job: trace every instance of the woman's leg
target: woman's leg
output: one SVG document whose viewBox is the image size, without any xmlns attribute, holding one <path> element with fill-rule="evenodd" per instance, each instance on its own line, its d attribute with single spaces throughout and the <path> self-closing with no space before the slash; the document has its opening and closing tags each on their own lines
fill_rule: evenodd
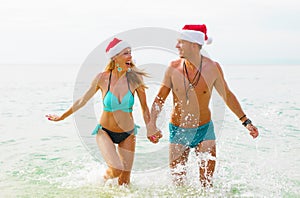
<svg viewBox="0 0 300 198">
<path fill-rule="evenodd" d="M 119 144 L 118 149 L 119 154 L 121 162 L 122 162 L 124 169 L 123 169 L 118 181 L 119 183 L 119 185 L 128 184 L 130 183 L 130 177 L 133 164 L 135 151 L 136 139 L 135 135 L 131 135 L 128 137 L 123 141 Z"/>
<path fill-rule="evenodd" d="M 99 130 L 97 135 L 96 137 L 96 141 L 99 149 L 108 167 L 107 171 L 106 169 L 106 174 L 104 175 L 104 179 L 108 179 L 112 178 L 119 177 L 122 172 L 122 171 L 124 168 L 122 163 L 116 150 L 116 147 L 109 136 L 108 136 L 106 132 L 102 130 Z"/>
</svg>

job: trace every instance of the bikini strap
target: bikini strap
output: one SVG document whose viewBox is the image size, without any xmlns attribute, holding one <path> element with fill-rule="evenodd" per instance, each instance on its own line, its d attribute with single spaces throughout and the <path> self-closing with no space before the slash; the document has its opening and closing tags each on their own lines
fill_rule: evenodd
<svg viewBox="0 0 300 198">
<path fill-rule="evenodd" d="M 110 85 L 111 81 L 112 71 L 111 69 L 110 73 L 108 87 L 108 91 L 106 92 L 110 91 Z"/>
<path fill-rule="evenodd" d="M 140 126 L 135 124 L 134 125 L 134 135 L 137 135 L 138 131 L 139 128 L 140 130 Z"/>
<path fill-rule="evenodd" d="M 97 135 L 99 131 L 99 130 L 103 128 L 101 124 L 97 124 L 97 125 L 94 130 L 93 129 L 92 135 Z"/>
</svg>

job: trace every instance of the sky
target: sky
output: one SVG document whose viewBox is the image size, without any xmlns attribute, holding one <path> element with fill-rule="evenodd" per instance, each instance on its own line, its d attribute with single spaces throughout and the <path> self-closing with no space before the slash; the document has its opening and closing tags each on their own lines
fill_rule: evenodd
<svg viewBox="0 0 300 198">
<path fill-rule="evenodd" d="M 186 24 L 206 24 L 208 29 L 208 35 L 213 38 L 213 43 L 205 48 L 212 58 L 217 60 L 224 64 L 277 64 L 284 65 L 289 64 L 300 65 L 300 0 L 228 0 L 224 1 L 212 0 L 208 1 L 198 0 L 187 0 L 183 1 L 171 0 L 153 0 L 149 1 L 133 0 L 112 0 L 108 1 L 90 0 L 0 0 L 0 64 L 82 64 L 88 55 L 92 51 L 103 41 L 116 34 L 136 28 L 149 27 L 159 27 L 171 29 L 177 31 Z M 176 39 L 173 44 L 175 50 Z"/>
</svg>

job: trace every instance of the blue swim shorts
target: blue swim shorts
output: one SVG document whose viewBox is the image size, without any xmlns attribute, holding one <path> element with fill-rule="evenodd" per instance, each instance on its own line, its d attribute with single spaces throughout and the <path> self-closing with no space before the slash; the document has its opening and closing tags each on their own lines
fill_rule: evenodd
<svg viewBox="0 0 300 198">
<path fill-rule="evenodd" d="M 196 147 L 198 144 L 205 140 L 214 140 L 216 139 L 214 131 L 214 126 L 212 121 L 211 121 L 206 124 L 203 125 L 196 128 L 183 128 L 176 126 L 171 123 L 169 123 L 169 128 L 170 134 L 169 139 L 170 143 L 179 144 L 181 144 L 189 147 L 192 148 Z"/>
</svg>

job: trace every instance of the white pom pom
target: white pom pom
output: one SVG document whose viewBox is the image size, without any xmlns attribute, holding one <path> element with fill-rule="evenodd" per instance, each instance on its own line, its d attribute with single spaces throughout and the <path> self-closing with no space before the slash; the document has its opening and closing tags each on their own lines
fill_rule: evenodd
<svg viewBox="0 0 300 198">
<path fill-rule="evenodd" d="M 212 37 L 210 37 L 206 40 L 206 44 L 208 44 L 208 45 L 212 43 L 213 40 Z"/>
</svg>

